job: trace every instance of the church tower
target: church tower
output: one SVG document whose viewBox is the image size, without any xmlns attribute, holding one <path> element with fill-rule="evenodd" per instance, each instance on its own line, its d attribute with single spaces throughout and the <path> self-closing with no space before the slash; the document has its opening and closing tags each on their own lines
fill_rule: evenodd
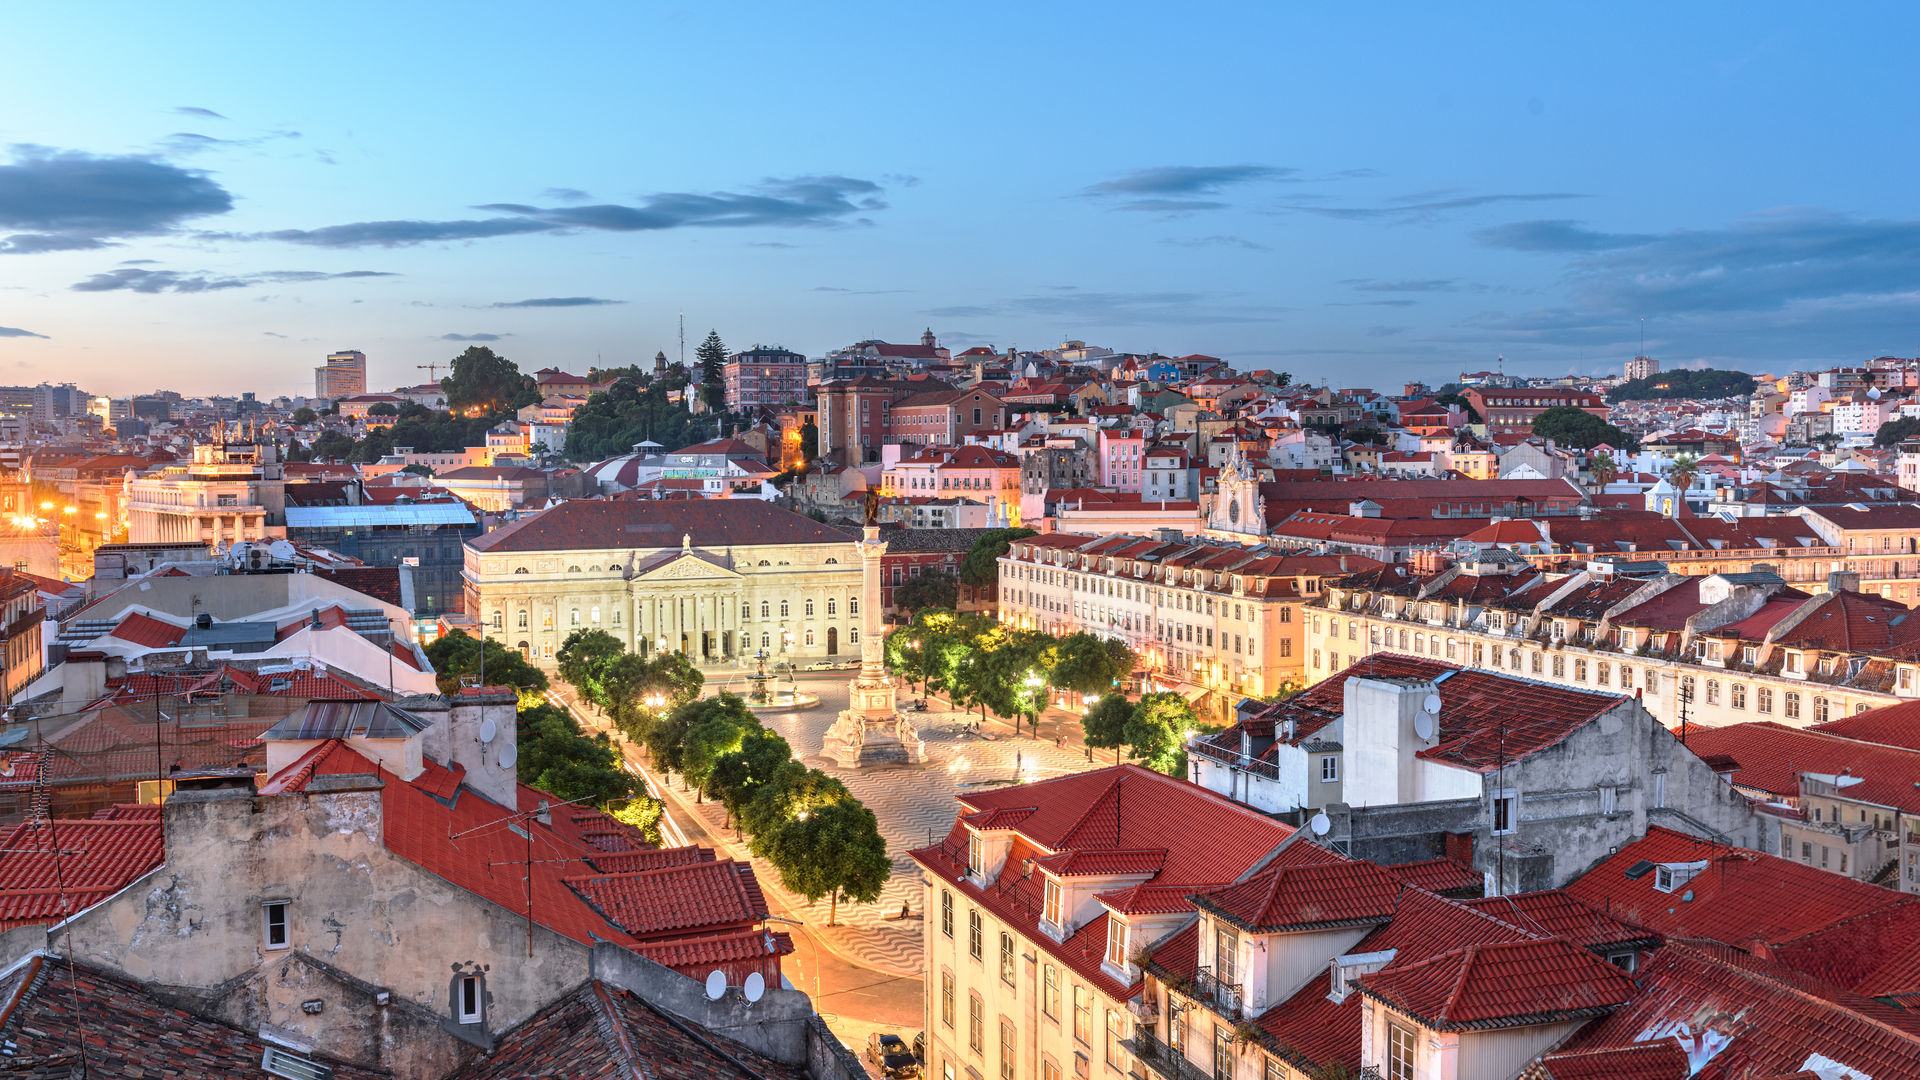
<svg viewBox="0 0 1920 1080">
<path fill-rule="evenodd" d="M 921 344 L 928 349 L 932 349 L 936 347 L 937 343 L 937 339 L 929 326 L 923 334 L 921 340 Z"/>
</svg>

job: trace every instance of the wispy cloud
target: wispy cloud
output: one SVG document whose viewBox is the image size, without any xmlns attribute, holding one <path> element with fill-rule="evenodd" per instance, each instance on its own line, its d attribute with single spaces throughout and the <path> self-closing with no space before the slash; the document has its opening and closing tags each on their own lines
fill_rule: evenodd
<svg viewBox="0 0 1920 1080">
<path fill-rule="evenodd" d="M 859 290 L 849 288 L 829 286 L 815 286 L 810 291 L 825 293 L 860 296 L 900 294 L 914 291 L 915 290 L 897 289 Z"/>
<path fill-rule="evenodd" d="M 623 304 L 624 300 L 579 296 L 524 299 L 510 302 L 496 302 L 486 306 L 496 309 L 527 308 L 563 308 Z"/>
<path fill-rule="evenodd" d="M 220 138 L 196 132 L 175 132 L 162 138 L 157 146 L 162 152 L 175 156 L 189 156 L 200 153 L 221 150 L 243 149 L 279 140 L 300 138 L 300 132 L 277 130 L 242 138 Z"/>
<path fill-rule="evenodd" d="M 235 275 L 220 275 L 207 272 L 188 272 L 124 268 L 94 275 L 69 287 L 72 291 L 89 292 L 125 291 L 147 294 L 174 293 L 199 293 L 251 287 L 264 284 L 292 284 L 333 280 L 398 276 L 391 273 L 366 270 L 339 272 L 297 271 L 272 271 Z"/>
<path fill-rule="evenodd" d="M 1449 198 L 1423 198 L 1419 196 L 1406 196 L 1388 200 L 1386 205 L 1363 207 L 1356 206 L 1336 207 L 1295 203 L 1283 206 L 1282 210 L 1311 214 L 1343 220 L 1384 220 L 1400 222 L 1433 219 L 1450 212 L 1503 203 L 1554 201 L 1585 198 L 1583 194 L 1560 192 L 1537 193 L 1502 193 L 1466 195 Z"/>
<path fill-rule="evenodd" d="M 1124 326 L 1155 324 L 1199 324 L 1211 322 L 1272 322 L 1288 309 L 1279 306 L 1245 305 L 1195 292 L 1123 292 L 1087 291 L 1060 285 L 1040 294 L 1010 298 L 991 304 L 950 306 L 927 310 L 925 314 L 934 318 L 972 319 L 1001 317 L 1038 316 L 1082 322 Z"/>
<path fill-rule="evenodd" d="M 1460 285 L 1458 279 L 1408 279 L 1385 281 L 1370 279 L 1346 279 L 1340 283 L 1350 285 L 1354 290 L 1365 292 L 1412 293 L 1448 292 L 1458 291 Z"/>
<path fill-rule="evenodd" d="M 581 189 L 566 187 L 554 187 L 543 190 L 542 194 L 545 198 L 558 201 L 575 203 L 589 201 L 592 197 L 589 193 Z"/>
<path fill-rule="evenodd" d="M 102 248 L 120 238 L 166 234 L 192 218 L 225 213 L 233 207 L 232 195 L 204 173 L 139 155 L 103 156 L 31 146 L 12 147 L 13 164 L 0 166 L 0 230 L 19 230 L 0 238 L 0 253 L 24 254 Z"/>
<path fill-rule="evenodd" d="M 19 328 L 0 326 L 0 338 L 27 338 L 48 339 L 48 335 L 42 334 Z"/>
<path fill-rule="evenodd" d="M 213 119 L 227 119 L 222 114 L 210 109 L 194 106 L 177 106 L 173 111 L 178 114 Z"/>
<path fill-rule="evenodd" d="M 1225 247 L 1234 247 L 1246 250 L 1266 252 L 1272 249 L 1264 245 L 1238 236 L 1220 234 L 1194 238 L 1166 238 L 1159 242 L 1165 245 L 1192 248 Z"/>
<path fill-rule="evenodd" d="M 456 333 L 447 333 L 439 336 L 439 340 L 454 342 L 492 342 L 501 340 L 510 334 L 479 333 L 466 334 Z"/>
<path fill-rule="evenodd" d="M 1475 240 L 1485 246 L 1527 252 L 1572 253 L 1594 252 L 1641 245 L 1656 238 L 1646 234 L 1616 234 L 1593 231 L 1572 220 L 1556 219 L 1517 222 L 1481 229 L 1474 233 Z"/>
<path fill-rule="evenodd" d="M 452 220 L 394 220 L 359 222 L 305 230 L 280 230 L 254 234 L 250 238 L 334 248 L 404 245 L 589 229 L 615 232 L 656 231 L 680 228 L 821 227 L 868 222 L 863 214 L 887 208 L 882 187 L 870 181 L 840 176 L 811 176 L 766 180 L 744 193 L 661 193 L 644 198 L 638 205 L 604 204 L 545 207 L 514 203 L 486 204 L 473 208 L 499 217 Z"/>
<path fill-rule="evenodd" d="M 1112 208 L 1127 211 L 1170 213 L 1176 214 L 1221 209 L 1230 205 L 1220 199 L 1201 196 L 1216 196 L 1231 187 L 1257 182 L 1289 179 L 1298 175 L 1298 169 L 1247 164 L 1216 166 L 1166 166 L 1138 169 L 1113 179 L 1090 185 L 1080 192 L 1085 197 L 1118 199 Z"/>
</svg>

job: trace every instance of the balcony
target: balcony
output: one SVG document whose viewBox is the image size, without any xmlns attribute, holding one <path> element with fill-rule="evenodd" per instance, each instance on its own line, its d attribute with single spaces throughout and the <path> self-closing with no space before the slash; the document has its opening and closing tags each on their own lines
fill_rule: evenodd
<svg viewBox="0 0 1920 1080">
<path fill-rule="evenodd" d="M 1211 967 L 1203 966 L 1197 969 L 1194 982 L 1196 998 L 1211 1005 L 1215 1011 L 1230 1019 L 1239 1019 L 1244 1015 L 1241 985 L 1238 981 L 1227 981 L 1216 975 Z"/>
<path fill-rule="evenodd" d="M 1160 1040 L 1149 1027 L 1135 1027 L 1133 1036 L 1122 1041 L 1122 1045 L 1146 1068 L 1154 1075 L 1169 1080 L 1214 1080 L 1212 1074 L 1195 1065 L 1168 1044 Z"/>
</svg>

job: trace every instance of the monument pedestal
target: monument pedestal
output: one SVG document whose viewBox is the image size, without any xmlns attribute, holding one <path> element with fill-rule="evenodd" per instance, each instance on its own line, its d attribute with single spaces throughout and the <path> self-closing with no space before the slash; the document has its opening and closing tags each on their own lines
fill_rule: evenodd
<svg viewBox="0 0 1920 1080">
<path fill-rule="evenodd" d="M 849 688 L 849 707 L 841 712 L 824 736 L 822 754 L 840 766 L 849 769 L 878 764 L 920 764 L 926 749 L 912 722 L 897 712 L 895 687 L 884 666 L 880 617 L 881 597 L 880 560 L 887 546 L 878 539 L 878 529 L 869 523 L 859 546 L 863 564 L 863 592 L 862 667 Z"/>
</svg>

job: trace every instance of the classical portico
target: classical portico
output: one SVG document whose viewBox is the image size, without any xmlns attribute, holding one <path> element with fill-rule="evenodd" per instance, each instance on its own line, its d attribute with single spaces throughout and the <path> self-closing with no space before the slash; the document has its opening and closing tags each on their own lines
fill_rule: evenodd
<svg viewBox="0 0 1920 1080">
<path fill-rule="evenodd" d="M 682 502 L 569 502 L 470 541 L 465 565 L 468 610 L 485 634 L 550 667 L 560 644 L 573 630 L 602 629 L 639 654 L 683 650 L 697 665 L 736 666 L 759 651 L 800 662 L 849 656 L 860 642 L 862 600 L 857 548 L 852 536 L 756 500 L 705 500 Z"/>
</svg>

